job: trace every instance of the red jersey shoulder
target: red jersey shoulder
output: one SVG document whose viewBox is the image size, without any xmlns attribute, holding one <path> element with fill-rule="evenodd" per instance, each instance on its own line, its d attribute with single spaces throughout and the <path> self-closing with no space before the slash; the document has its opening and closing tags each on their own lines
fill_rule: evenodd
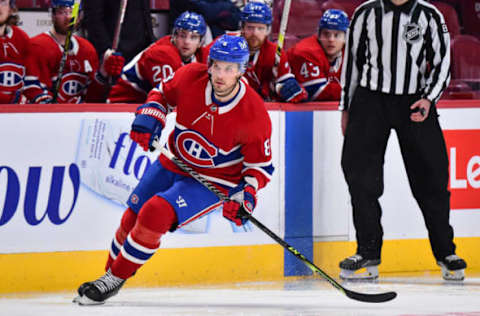
<svg viewBox="0 0 480 316">
<path fill-rule="evenodd" d="M 52 37 L 46 33 L 41 33 L 31 38 L 31 43 L 32 55 L 37 59 L 44 59 L 48 60 L 52 56 L 60 56 L 62 51 L 58 48 L 58 44 L 54 41 Z"/>
<path fill-rule="evenodd" d="M 183 104 L 182 99 L 183 101 L 197 98 L 198 90 L 193 88 L 198 86 L 191 85 L 204 80 L 208 80 L 207 66 L 205 64 L 197 63 L 192 63 L 177 69 L 174 74 L 162 80 L 162 88 L 164 97 L 169 104 L 173 106 L 178 106 L 179 104 Z M 150 93 L 147 100 L 151 100 L 150 98 L 153 92 L 153 99 L 156 93 L 154 88 Z M 187 94 L 187 89 L 189 89 Z"/>
<path fill-rule="evenodd" d="M 246 130 L 248 135 L 252 135 L 263 134 L 265 132 L 269 132 L 271 123 L 270 124 L 270 119 L 263 100 L 257 92 L 247 84 L 244 84 L 245 88 L 245 93 L 241 100 L 232 113 L 235 117 L 235 121 L 243 127 L 237 127 L 242 130 Z M 259 131 L 265 129 L 263 133 Z"/>
<path fill-rule="evenodd" d="M 18 36 L 19 36 L 25 39 L 30 39 L 30 38 L 27 33 L 20 28 L 14 25 L 13 25 L 8 26 L 13 30 L 17 37 Z"/>
<path fill-rule="evenodd" d="M 75 35 L 74 37 L 77 41 L 80 46 L 80 49 L 90 53 L 94 52 L 96 55 L 96 51 L 92 43 L 86 39 Z"/>
<path fill-rule="evenodd" d="M 172 62 L 178 63 L 182 65 L 181 57 L 176 46 L 172 43 L 171 38 L 171 34 L 158 40 L 148 48 L 145 52 L 148 56 L 148 58 L 155 60 L 156 54 L 165 56 L 163 57 L 157 57 L 160 58 L 168 58 L 165 60 Z M 202 46 L 196 51 L 195 55 L 197 62 L 206 63 L 208 58 L 209 48 L 204 46 Z"/>
<path fill-rule="evenodd" d="M 202 63 L 207 63 L 208 61 L 209 50 L 210 50 L 208 46 L 201 46 L 197 51 L 195 55 L 196 55 L 197 62 Z"/>
<path fill-rule="evenodd" d="M 252 87 L 247 84 L 245 84 L 246 90 L 246 92 L 244 96 L 245 100 L 245 103 L 248 104 L 247 106 L 249 110 L 252 110 L 256 112 L 259 110 L 257 109 L 265 110 L 266 113 L 264 101 L 261 97 Z"/>
<path fill-rule="evenodd" d="M 19 63 L 23 64 L 24 58 L 29 53 L 30 40 L 27 34 L 17 27 L 12 26 L 5 29 L 5 36 L 0 37 L 0 42 L 2 49 L 0 52 L 0 56 L 1 62 L 10 62 Z"/>
<path fill-rule="evenodd" d="M 31 38 L 31 40 L 32 44 L 39 45 L 47 45 L 52 46 L 50 45 L 55 44 L 57 45 L 51 37 L 51 36 L 44 32 L 45 33 L 41 33 Z"/>
<path fill-rule="evenodd" d="M 46 40 L 47 35 L 45 33 L 41 33 L 31 38 L 30 43 L 31 41 L 32 46 L 38 47 L 47 42 L 47 38 Z"/>
<path fill-rule="evenodd" d="M 313 35 L 300 41 L 293 47 L 289 51 L 289 61 L 293 58 L 303 58 L 316 63 L 316 64 L 321 63 L 327 62 L 325 54 L 323 49 L 317 39 L 316 35 Z"/>
<path fill-rule="evenodd" d="M 192 63 L 179 68 L 175 73 L 175 77 L 174 75 L 175 80 L 180 81 L 185 81 L 191 83 L 195 82 L 203 77 L 207 77 L 208 75 L 208 68 L 206 64 L 200 63 Z"/>
<path fill-rule="evenodd" d="M 159 39 L 154 43 L 153 42 L 152 47 L 154 46 L 158 46 L 171 44 L 172 39 L 170 34 L 165 36 Z"/>
<path fill-rule="evenodd" d="M 143 57 L 142 57 L 145 61 L 147 63 L 160 65 L 167 64 L 171 65 L 174 69 L 178 68 L 182 65 L 182 61 L 178 52 L 175 46 L 170 43 L 162 45 L 156 45 L 146 50 Z"/>
<path fill-rule="evenodd" d="M 28 34 L 18 27 L 14 26 L 10 26 L 12 30 L 13 33 L 12 40 L 19 46 L 23 48 L 28 48 L 28 47 L 30 43 L 30 37 L 27 35 Z"/>
</svg>

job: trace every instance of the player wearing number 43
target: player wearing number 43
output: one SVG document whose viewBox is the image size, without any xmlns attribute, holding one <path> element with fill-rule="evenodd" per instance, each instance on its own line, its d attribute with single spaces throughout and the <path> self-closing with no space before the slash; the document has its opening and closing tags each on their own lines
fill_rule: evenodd
<svg viewBox="0 0 480 316">
<path fill-rule="evenodd" d="M 130 62 L 125 66 L 119 79 L 110 92 L 108 103 L 144 103 L 150 90 L 182 66 L 194 62 L 199 62 L 206 63 L 209 49 L 202 47 L 207 27 L 205 22 L 202 16 L 196 13 L 185 11 L 174 21 L 174 28 L 171 36 L 165 36 L 139 54 Z"/>
<path fill-rule="evenodd" d="M 289 49 L 287 53 L 289 63 L 294 74 L 298 81 L 306 90 L 308 94 L 308 101 L 316 101 L 339 100 L 341 92 L 340 77 L 343 58 L 343 51 L 345 44 L 345 34 L 349 25 L 349 20 L 347 15 L 344 11 L 335 9 L 328 9 L 323 15 L 319 22 L 318 33 L 302 40 L 293 47 Z"/>
<path fill-rule="evenodd" d="M 271 132 L 271 122 L 262 100 L 254 90 L 242 80 L 249 54 L 247 43 L 242 37 L 223 35 L 211 46 L 208 64 L 193 63 L 180 68 L 170 77 L 163 80 L 149 95 L 146 103 L 138 108 L 132 125 L 131 138 L 146 150 L 152 147 L 154 140 L 160 136 L 167 113 L 175 108 L 177 113 L 175 128 L 162 151 L 169 151 L 195 171 L 210 181 L 231 199 L 224 202 L 202 184 L 185 173 L 163 152 L 142 178 L 127 202 L 129 206 L 124 213 L 119 227 L 113 239 L 106 267 L 106 274 L 94 281 L 82 284 L 78 290 L 79 296 L 73 300 L 80 304 L 100 304 L 117 293 L 127 279 L 131 277 L 159 248 L 161 235 L 190 223 L 216 209 L 223 206 L 223 216 L 240 226 L 245 223 L 239 212 L 242 208 L 249 212 L 253 211 L 257 202 L 256 192 L 268 183 L 273 172 L 270 142 Z"/>
<path fill-rule="evenodd" d="M 74 0 L 51 0 L 51 13 L 53 25 L 53 29 L 32 38 L 32 48 L 27 64 L 29 73 L 25 81 L 25 94 L 32 103 L 51 103 L 56 87 L 56 81 L 58 80 L 59 70 L 69 27 L 72 17 L 72 8 L 75 2 Z M 83 38 L 72 35 L 70 48 L 68 53 L 62 75 L 57 98 L 58 103 L 104 102 L 106 77 L 119 75 L 119 71 L 123 67 L 124 60 L 122 56 L 115 54 L 110 50 L 106 51 L 100 68 L 97 54 L 92 44 Z"/>
</svg>

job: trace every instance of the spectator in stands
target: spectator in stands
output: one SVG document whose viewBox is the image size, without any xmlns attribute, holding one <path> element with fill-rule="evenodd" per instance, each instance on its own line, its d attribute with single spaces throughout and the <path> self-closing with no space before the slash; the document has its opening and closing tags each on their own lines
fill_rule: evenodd
<svg viewBox="0 0 480 316">
<path fill-rule="evenodd" d="M 343 58 L 343 52 L 345 44 L 345 35 L 349 25 L 349 20 L 345 11 L 334 9 L 330 9 L 325 12 L 320 20 L 317 34 L 315 34 L 298 42 L 295 46 L 289 49 L 288 54 L 289 63 L 297 80 L 306 90 L 308 94 L 308 101 L 316 101 L 339 100 L 341 92 L 340 77 Z"/>
<path fill-rule="evenodd" d="M 8 23 L 12 21 L 12 15 L 15 9 L 15 0 L 2 0 L 0 3 L 0 43 L 3 48 L 0 52 L 0 104 L 20 103 L 20 99 L 21 91 L 24 85 L 24 78 L 26 70 L 25 64 L 27 56 L 29 52 L 30 40 L 27 34 L 19 28 Z"/>
<path fill-rule="evenodd" d="M 179 16 L 175 22 L 172 34 L 164 37 L 160 39 L 154 44 L 141 53 L 125 66 L 117 83 L 110 92 L 108 102 L 115 103 L 144 103 L 148 94 L 152 88 L 159 84 L 161 80 L 166 78 L 183 65 L 193 62 L 201 62 L 205 63 L 208 56 L 208 50 L 202 46 L 206 30 L 206 25 L 202 16 L 196 13 L 186 11 Z"/>
<path fill-rule="evenodd" d="M 266 100 L 280 100 L 294 103 L 302 101 L 307 98 L 307 93 L 299 84 L 292 73 L 286 55 L 282 50 L 279 61 L 276 53 L 277 45 L 267 39 L 271 29 L 272 17 L 272 13 L 270 7 L 266 4 L 262 2 L 248 2 L 242 10 L 241 19 L 241 33 L 248 43 L 250 53 L 249 64 L 244 76 L 248 79 L 249 84 Z"/>
<path fill-rule="evenodd" d="M 170 9 L 169 13 L 170 29 L 173 29 L 173 23 L 182 12 L 188 11 L 192 11 L 202 15 L 210 29 L 213 38 L 215 38 L 229 30 L 232 31 L 238 30 L 240 19 L 240 9 L 230 0 L 170 0 Z"/>
<path fill-rule="evenodd" d="M 123 24 L 121 31 L 118 50 L 123 56 L 128 63 L 134 56 L 147 47 L 155 40 L 153 33 L 150 11 L 150 0 L 135 0 L 128 2 Z M 115 29 L 119 15 L 120 5 L 120 0 L 83 0 L 82 3 L 84 11 L 84 27 L 87 34 L 87 38 L 94 46 L 98 54 L 98 58 L 101 59 L 107 49 L 112 47 L 112 43 Z"/>
<path fill-rule="evenodd" d="M 106 77 L 118 75 L 123 64 L 123 57 L 111 53 L 111 51 L 106 51 L 100 68 L 96 50 L 89 41 L 76 35 L 72 35 L 63 69 L 61 67 L 67 37 L 72 17 L 72 10 L 75 0 L 51 0 L 51 10 L 53 28 L 48 32 L 37 35 L 31 39 L 31 50 L 27 62 L 28 74 L 25 80 L 25 94 L 31 103 L 49 103 L 53 102 L 64 103 L 97 102 L 104 102 Z"/>
</svg>

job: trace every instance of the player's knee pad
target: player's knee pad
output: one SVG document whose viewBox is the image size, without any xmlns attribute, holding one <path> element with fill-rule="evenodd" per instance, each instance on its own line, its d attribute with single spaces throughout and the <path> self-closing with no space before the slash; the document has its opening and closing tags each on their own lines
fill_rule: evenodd
<svg viewBox="0 0 480 316">
<path fill-rule="evenodd" d="M 122 244 L 125 240 L 129 232 L 131 231 L 134 226 L 137 219 L 137 215 L 131 208 L 127 208 L 124 213 L 121 220 L 120 227 L 117 229 L 116 234 L 116 238 L 119 243 Z"/>
<path fill-rule="evenodd" d="M 177 221 L 176 214 L 172 206 L 164 199 L 155 195 L 146 202 L 142 207 L 138 215 L 136 223 L 132 230 L 132 237 L 136 241 L 152 247 L 158 246 L 161 235 L 165 234 Z"/>
</svg>

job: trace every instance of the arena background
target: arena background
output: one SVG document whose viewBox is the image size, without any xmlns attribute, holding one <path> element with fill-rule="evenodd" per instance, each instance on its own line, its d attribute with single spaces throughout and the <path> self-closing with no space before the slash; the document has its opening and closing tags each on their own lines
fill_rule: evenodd
<svg viewBox="0 0 480 316">
<path fill-rule="evenodd" d="M 45 291 L 74 290 L 83 281 L 93 279 L 102 274 L 109 244 L 124 208 L 123 200 L 158 153 L 145 153 L 133 145 L 127 135 L 136 105 L 89 104 L 85 105 L 54 105 L 0 106 L 0 151 L 0 268 L 4 271 L 0 288 L 0 294 Z M 335 103 L 315 103 L 299 105 L 268 103 L 268 108 L 273 124 L 272 145 L 276 170 L 272 182 L 261 194 L 255 217 L 293 245 L 328 273 L 338 276 L 338 262 L 355 251 L 355 238 L 348 192 L 340 167 L 341 145 L 340 116 Z M 260 231 L 251 226 L 239 231 L 215 211 L 209 217 L 182 231 L 167 235 L 158 252 L 126 286 L 150 286 L 270 280 L 308 275 L 310 270 Z M 451 223 L 454 228 L 459 255 L 468 261 L 467 276 L 480 272 L 480 104 L 479 96 L 480 66 L 479 49 L 465 49 L 457 61 L 452 82 L 439 105 L 440 119 L 447 143 L 450 162 L 450 189 L 452 193 Z M 411 195 L 394 133 L 390 140 L 385 161 L 385 192 L 381 200 L 384 211 L 382 219 L 385 235 L 380 273 L 434 272 L 440 277 L 440 269 L 434 262 L 420 210 Z M 319 10 L 311 10 L 312 0 L 295 0 L 292 9 L 292 16 L 286 39 L 287 47 L 306 35 L 303 30 L 308 29 L 313 31 L 320 14 L 329 5 L 346 6 L 360 1 L 323 1 Z M 31 37 L 52 27 L 44 1 L 17 1 L 23 28 Z M 447 7 L 445 15 L 453 38 L 474 44 L 475 29 L 469 28 L 469 20 L 455 4 L 450 4 L 456 15 Z M 152 1 L 155 35 L 159 37 L 167 33 L 168 1 Z M 451 2 L 471 4 L 470 13 L 480 18 L 480 1 L 442 1 L 439 7 Z M 272 38 L 275 38 L 282 1 L 275 1 Z M 174 117 L 168 117 L 170 127 Z"/>
</svg>

